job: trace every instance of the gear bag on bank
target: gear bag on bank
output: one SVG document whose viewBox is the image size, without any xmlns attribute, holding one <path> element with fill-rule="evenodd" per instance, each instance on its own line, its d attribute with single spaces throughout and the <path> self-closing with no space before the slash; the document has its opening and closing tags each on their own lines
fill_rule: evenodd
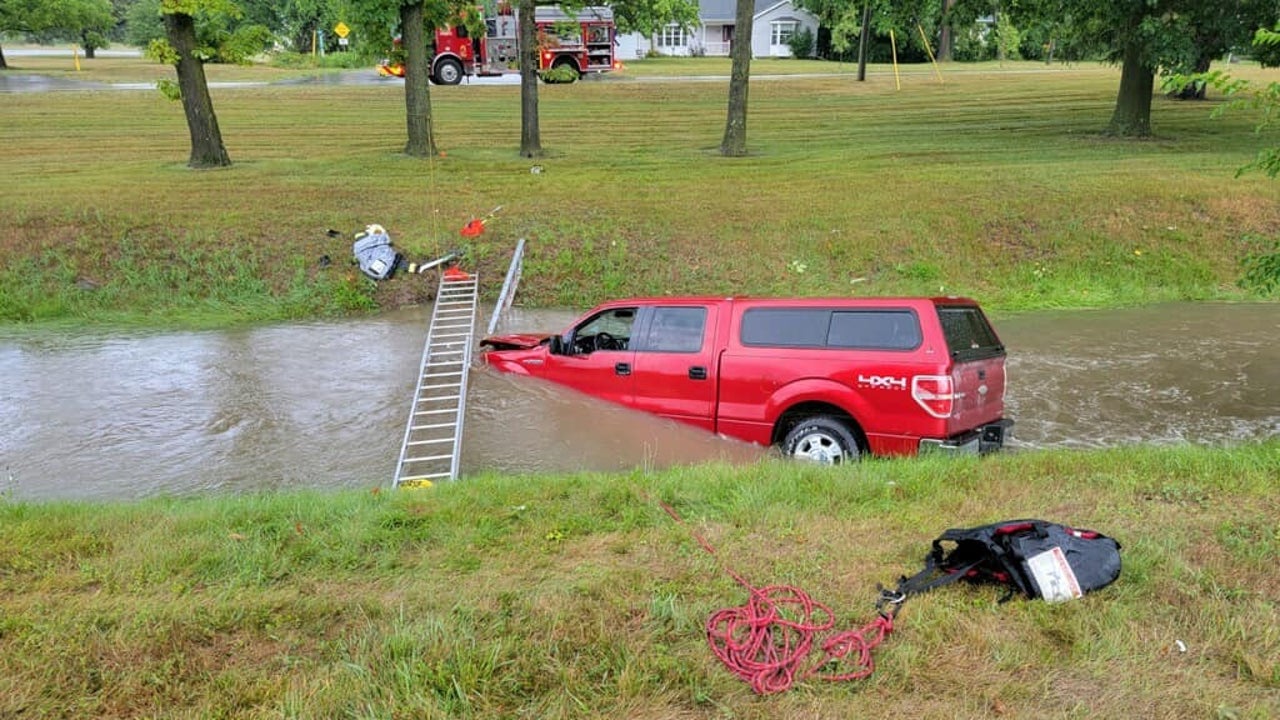
<svg viewBox="0 0 1280 720">
<path fill-rule="evenodd" d="M 900 599 L 960 580 L 1004 585 L 1008 590 L 1001 603 L 1017 593 L 1054 602 L 1073 599 L 1108 585 L 1117 579 L 1121 570 L 1120 545 L 1116 540 L 1091 530 L 1075 529 L 1043 520 L 1025 519 L 1008 521 L 967 529 L 949 529 L 934 541 L 923 570 L 910 578 L 902 577 L 896 592 Z"/>
</svg>

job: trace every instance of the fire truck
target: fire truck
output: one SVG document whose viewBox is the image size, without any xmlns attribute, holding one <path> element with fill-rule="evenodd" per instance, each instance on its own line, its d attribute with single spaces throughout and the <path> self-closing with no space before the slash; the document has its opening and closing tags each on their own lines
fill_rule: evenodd
<svg viewBox="0 0 1280 720">
<path fill-rule="evenodd" d="M 475 37 L 469 29 L 482 26 L 474 21 L 460 22 L 437 29 L 434 34 L 434 54 L 430 63 L 430 79 L 438 85 L 457 85 L 465 75 L 494 76 L 519 70 L 519 46 L 517 18 L 510 5 L 500 4 L 496 15 L 486 16 L 481 8 L 475 10 L 483 22 L 484 36 Z M 579 77 L 585 74 L 606 72 L 615 69 L 615 26 L 612 9 L 605 7 L 587 7 L 570 14 L 557 7 L 535 7 L 536 36 L 539 47 L 539 71 L 568 67 Z M 396 62 L 385 62 L 378 67 L 381 75 L 404 77 L 403 64 Z"/>
</svg>

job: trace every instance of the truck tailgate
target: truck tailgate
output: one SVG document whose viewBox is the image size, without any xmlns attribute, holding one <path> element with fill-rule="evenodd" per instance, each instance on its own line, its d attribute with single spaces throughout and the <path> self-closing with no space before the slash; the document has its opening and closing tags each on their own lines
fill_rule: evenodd
<svg viewBox="0 0 1280 720">
<path fill-rule="evenodd" d="M 949 435 L 955 435 L 1001 419 L 1004 415 L 1005 375 L 1005 358 L 1002 356 L 955 364 L 952 374 L 955 391 L 955 402 L 952 415 L 948 422 Z"/>
</svg>

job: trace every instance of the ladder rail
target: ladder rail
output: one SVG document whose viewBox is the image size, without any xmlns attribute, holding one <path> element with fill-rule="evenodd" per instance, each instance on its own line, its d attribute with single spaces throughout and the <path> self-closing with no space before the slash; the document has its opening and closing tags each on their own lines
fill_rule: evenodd
<svg viewBox="0 0 1280 720">
<path fill-rule="evenodd" d="M 493 335 L 503 312 L 511 306 L 522 273 L 525 239 L 519 238 L 494 310 L 488 325 L 486 335 Z"/>
<path fill-rule="evenodd" d="M 455 438 L 450 469 L 450 479 L 457 479 L 459 472 L 462 441 L 465 419 L 466 399 L 468 390 L 469 372 L 463 371 L 461 378 L 461 385 L 456 420 Z M 462 367 L 468 370 L 471 366 L 472 349 L 475 344 L 472 337 L 468 339 L 463 348 Z M 474 333 L 475 314 L 478 302 L 478 292 L 473 292 L 471 300 L 472 332 Z"/>
</svg>

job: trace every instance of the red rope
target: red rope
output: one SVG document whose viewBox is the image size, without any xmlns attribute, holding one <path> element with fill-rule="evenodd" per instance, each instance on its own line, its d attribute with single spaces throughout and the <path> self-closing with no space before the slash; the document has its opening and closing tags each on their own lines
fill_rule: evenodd
<svg viewBox="0 0 1280 720">
<path fill-rule="evenodd" d="M 833 632 L 822 638 L 820 645 L 822 656 L 813 662 L 807 659 L 821 633 L 828 633 L 836 625 L 830 608 L 814 600 L 802 590 L 788 585 L 772 585 L 759 590 L 722 563 L 722 567 L 751 594 L 748 602 L 741 606 L 718 610 L 709 617 L 706 626 L 707 638 L 713 653 L 735 674 L 750 684 L 755 693 L 768 694 L 786 691 L 796 682 L 814 678 L 829 681 L 864 679 L 875 671 L 871 652 L 893 629 L 892 616 L 883 614 L 860 629 Z M 713 547 L 700 535 L 686 524 L 669 504 L 659 501 L 662 508 L 678 523 L 685 527 L 708 553 L 719 559 Z"/>
</svg>

